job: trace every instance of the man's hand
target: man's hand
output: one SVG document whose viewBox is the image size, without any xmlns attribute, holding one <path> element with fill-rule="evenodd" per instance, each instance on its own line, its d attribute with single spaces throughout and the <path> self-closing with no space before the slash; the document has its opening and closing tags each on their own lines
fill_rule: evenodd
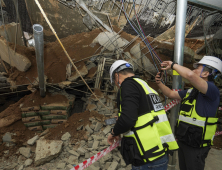
<svg viewBox="0 0 222 170">
<path fill-rule="evenodd" d="M 113 141 L 118 141 L 119 140 L 119 136 L 115 136 L 113 137 L 110 133 L 107 139 L 107 142 L 111 145 L 115 142 Z"/>
<path fill-rule="evenodd" d="M 171 69 L 171 66 L 173 62 L 171 61 L 164 61 L 161 63 L 161 67 L 164 67 L 160 69 L 162 70 L 166 70 Z"/>
<path fill-rule="evenodd" d="M 162 79 L 163 72 L 158 72 L 156 76 L 155 75 L 155 80 L 156 84 L 157 84 L 161 83 L 161 79 Z"/>
</svg>

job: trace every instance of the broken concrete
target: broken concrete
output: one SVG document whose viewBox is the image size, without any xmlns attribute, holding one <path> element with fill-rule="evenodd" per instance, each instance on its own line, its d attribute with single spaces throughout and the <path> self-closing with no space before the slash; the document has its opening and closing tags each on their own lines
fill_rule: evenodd
<svg viewBox="0 0 222 170">
<path fill-rule="evenodd" d="M 123 46 L 127 44 L 121 39 L 119 35 L 116 34 L 118 33 L 111 32 L 113 33 L 107 32 L 103 32 L 99 34 L 94 42 L 94 43 L 98 41 L 98 43 L 106 48 L 107 50 L 112 51 L 119 48 L 123 47 Z"/>
<path fill-rule="evenodd" d="M 32 145 L 36 144 L 35 143 L 39 138 L 38 134 L 37 136 L 33 137 L 33 138 L 28 140 L 27 143 L 27 144 Z"/>
<path fill-rule="evenodd" d="M 32 159 L 27 159 L 24 164 L 25 167 L 27 167 L 31 165 L 33 161 Z"/>
<path fill-rule="evenodd" d="M 0 55 L 3 61 L 4 61 L 12 66 L 16 67 L 19 71 L 25 72 L 26 71 L 30 68 L 31 64 L 30 60 L 24 56 L 15 52 L 9 47 L 7 45 L 6 41 L 5 41 L 2 39 L 0 39 Z"/>
<path fill-rule="evenodd" d="M 134 45 L 130 50 L 130 52 L 136 59 L 136 64 L 134 61 L 133 63 L 135 63 L 134 65 L 137 65 L 140 72 L 141 70 L 142 72 L 142 67 L 141 69 L 142 65 L 141 54 L 140 44 L 138 44 Z"/>
<path fill-rule="evenodd" d="M 37 166 L 49 161 L 53 159 L 59 155 L 62 150 L 62 146 L 63 142 L 58 140 L 52 140 L 54 141 L 46 140 L 38 140 L 37 143 L 36 150 L 35 165 Z"/>
<path fill-rule="evenodd" d="M 66 132 L 61 138 L 61 140 L 65 141 L 69 139 L 71 136 L 69 132 Z"/>
<path fill-rule="evenodd" d="M 29 148 L 28 148 L 23 147 L 19 148 L 20 155 L 21 154 L 27 158 L 29 158 L 31 155 L 31 149 Z"/>
<path fill-rule="evenodd" d="M 81 67 L 79 68 L 78 69 L 79 72 L 82 77 L 83 75 L 83 77 L 87 75 L 88 74 L 88 70 L 84 63 L 83 63 Z M 68 79 L 70 81 L 75 81 L 80 77 L 78 73 L 76 71 L 73 73 L 72 74 Z"/>
<path fill-rule="evenodd" d="M 90 104 L 87 106 L 87 110 L 91 111 L 90 112 L 97 109 L 97 106 L 94 104 Z"/>
<path fill-rule="evenodd" d="M 5 134 L 2 139 L 4 143 L 5 142 L 11 142 L 12 138 L 11 135 L 12 134 L 8 132 L 6 133 Z"/>
<path fill-rule="evenodd" d="M 97 122 L 94 130 L 96 132 L 100 130 L 102 128 L 103 124 L 101 122 Z"/>
</svg>

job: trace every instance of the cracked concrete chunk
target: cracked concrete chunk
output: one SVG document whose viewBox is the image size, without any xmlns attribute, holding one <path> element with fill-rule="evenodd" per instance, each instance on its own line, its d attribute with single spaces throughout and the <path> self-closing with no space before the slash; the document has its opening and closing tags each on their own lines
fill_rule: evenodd
<svg viewBox="0 0 222 170">
<path fill-rule="evenodd" d="M 77 131 L 82 130 L 84 125 L 80 125 L 77 129 Z"/>
<path fill-rule="evenodd" d="M 136 62 L 140 65 L 138 66 L 142 66 L 141 55 L 141 53 L 140 44 L 138 44 L 134 45 L 130 50 L 130 53 L 136 58 Z M 143 69 L 140 67 L 137 68 L 141 71 Z M 135 63 L 137 65 L 134 61 L 133 63 Z"/>
<path fill-rule="evenodd" d="M 57 165 L 57 169 L 65 169 L 66 163 L 60 163 Z"/>
<path fill-rule="evenodd" d="M 2 139 L 4 143 L 5 142 L 11 142 L 12 137 L 11 139 L 11 133 L 7 132 L 7 134 L 6 132 Z"/>
<path fill-rule="evenodd" d="M 38 134 L 37 136 L 36 136 L 32 138 L 27 141 L 27 144 L 32 145 L 36 144 L 35 143 L 39 138 Z"/>
<path fill-rule="evenodd" d="M 62 150 L 62 146 L 63 142 L 60 140 L 38 140 L 37 143 L 36 150 L 35 165 L 37 166 L 49 161 L 50 161 L 59 155 Z"/>
<path fill-rule="evenodd" d="M 23 147 L 19 148 L 20 155 L 21 154 L 27 158 L 29 158 L 31 153 L 31 149 L 29 148 L 28 148 Z"/>
<path fill-rule="evenodd" d="M 94 130 L 96 132 L 100 130 L 102 128 L 103 124 L 101 122 L 97 122 Z"/>
<path fill-rule="evenodd" d="M 0 55 L 2 59 L 2 60 L 6 62 L 12 66 L 16 67 L 19 71 L 24 72 L 28 70 L 30 68 L 31 64 L 30 60 L 24 56 L 15 52 L 14 51 L 14 50 L 9 47 L 9 49 L 6 43 L 3 39 L 0 39 Z"/>
<path fill-rule="evenodd" d="M 79 157 L 80 155 L 80 154 L 73 150 L 69 150 L 68 152 L 73 155 Z"/>
<path fill-rule="evenodd" d="M 109 153 L 103 157 L 99 160 L 100 164 L 104 164 L 106 162 L 110 160 L 111 162 L 112 158 L 112 155 L 113 154 Z"/>
<path fill-rule="evenodd" d="M 155 76 L 157 72 L 154 66 L 151 62 L 146 56 L 147 55 L 142 54 L 142 64 L 145 70 L 148 71 L 148 72 L 154 74 Z"/>
<path fill-rule="evenodd" d="M 106 127 L 103 131 L 104 135 L 109 134 L 107 133 L 111 132 L 111 126 L 106 126 Z"/>
<path fill-rule="evenodd" d="M 89 126 L 88 124 L 85 128 L 91 135 L 93 132 L 93 131 Z"/>
<path fill-rule="evenodd" d="M 25 167 L 27 167 L 31 165 L 33 161 L 32 159 L 27 159 L 24 164 Z"/>
<path fill-rule="evenodd" d="M 92 148 L 95 150 L 97 150 L 99 145 L 99 141 L 94 141 Z"/>
<path fill-rule="evenodd" d="M 77 149 L 78 154 L 79 153 L 81 154 L 79 155 L 83 155 L 87 152 L 86 151 L 84 148 L 80 147 Z"/>
<path fill-rule="evenodd" d="M 123 41 L 117 33 L 104 32 L 100 33 L 97 37 L 97 39 L 100 45 L 104 46 L 107 50 L 112 51 L 118 47 L 119 48 L 123 47 L 123 46 L 127 43 Z"/>
<path fill-rule="evenodd" d="M 66 167 L 69 169 L 72 169 L 73 168 L 72 164 L 68 164 Z"/>
<path fill-rule="evenodd" d="M 114 161 L 115 162 L 112 162 L 110 166 L 107 170 L 116 170 L 117 168 L 118 162 Z"/>
<path fill-rule="evenodd" d="M 71 136 L 69 132 L 66 132 L 61 138 L 61 140 L 65 141 L 69 139 Z"/>
<path fill-rule="evenodd" d="M 90 104 L 87 106 L 87 110 L 91 111 L 90 112 L 97 109 L 97 106 L 94 104 Z"/>
<path fill-rule="evenodd" d="M 67 160 L 68 163 L 73 165 L 74 164 L 78 164 L 78 157 L 73 155 L 71 155 Z"/>
<path fill-rule="evenodd" d="M 21 165 L 18 170 L 23 170 L 24 166 L 22 165 Z"/>
<path fill-rule="evenodd" d="M 73 74 L 72 72 L 72 75 L 67 79 L 70 81 L 75 81 L 81 76 L 79 75 L 83 76 L 83 77 L 87 75 L 88 74 L 88 70 L 84 63 L 81 63 L 83 64 L 79 67 L 81 68 L 78 68 L 78 70 L 80 74 L 80 75 L 75 71 Z"/>
</svg>

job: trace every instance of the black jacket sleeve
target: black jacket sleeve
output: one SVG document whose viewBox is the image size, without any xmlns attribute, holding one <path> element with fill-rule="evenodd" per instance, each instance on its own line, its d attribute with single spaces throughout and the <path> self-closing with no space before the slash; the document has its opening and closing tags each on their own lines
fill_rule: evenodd
<svg viewBox="0 0 222 170">
<path fill-rule="evenodd" d="M 120 102 L 122 110 L 121 115 L 118 119 L 117 123 L 115 125 L 113 130 L 115 135 L 118 135 L 126 132 L 132 128 L 135 124 L 138 118 L 139 103 L 140 95 L 138 87 L 136 86 L 136 82 L 133 80 L 126 80 L 128 81 L 124 81 L 121 86 L 121 91 L 120 91 L 122 99 Z M 117 100 L 119 100 L 118 98 Z"/>
</svg>

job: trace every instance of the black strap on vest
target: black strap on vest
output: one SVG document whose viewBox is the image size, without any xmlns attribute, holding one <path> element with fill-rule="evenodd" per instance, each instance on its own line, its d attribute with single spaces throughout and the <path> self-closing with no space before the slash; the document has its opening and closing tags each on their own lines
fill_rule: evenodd
<svg viewBox="0 0 222 170">
<path fill-rule="evenodd" d="M 207 122 L 204 124 L 209 125 L 222 124 L 222 122 L 216 121 L 218 122 L 212 123 Z"/>
<path fill-rule="evenodd" d="M 189 96 L 181 101 L 181 105 L 187 101 L 188 99 L 190 103 L 193 103 L 193 100 L 196 99 L 197 99 L 199 92 L 196 88 L 193 88 Z"/>
<path fill-rule="evenodd" d="M 155 116 L 152 120 L 142 126 L 134 128 L 136 127 L 134 127 L 130 130 L 135 131 L 136 131 L 146 127 L 150 125 L 152 126 L 153 124 L 154 123 L 159 120 L 159 117 L 157 116 Z"/>
<path fill-rule="evenodd" d="M 154 152 L 156 151 L 160 148 L 157 146 L 156 146 L 153 148 L 145 152 L 143 156 L 143 159 L 146 159 L 158 156 L 164 153 L 165 153 L 165 149 L 169 147 L 170 146 L 166 143 L 163 144 L 164 149 L 158 152 Z"/>
<path fill-rule="evenodd" d="M 211 140 L 202 140 L 202 146 L 203 148 L 203 144 L 208 144 L 206 145 L 211 146 Z"/>
</svg>

